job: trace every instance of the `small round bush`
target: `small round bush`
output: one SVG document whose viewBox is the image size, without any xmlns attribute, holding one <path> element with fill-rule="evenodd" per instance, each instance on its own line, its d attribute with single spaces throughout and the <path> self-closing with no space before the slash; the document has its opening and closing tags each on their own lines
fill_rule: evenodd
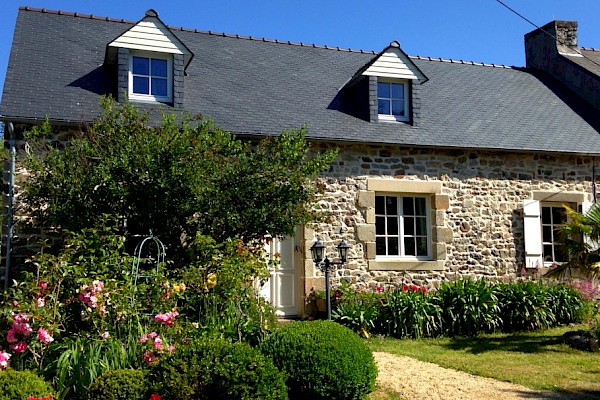
<svg viewBox="0 0 600 400">
<path fill-rule="evenodd" d="M 372 354 L 365 343 L 351 330 L 334 322 L 328 321 L 306 321 L 290 323 L 275 331 L 260 344 L 261 351 L 272 358 L 276 366 L 286 373 L 287 377 L 288 394 L 291 399 L 362 399 L 374 389 L 377 370 Z"/>
<path fill-rule="evenodd" d="M 285 376 L 276 368 L 271 360 L 256 349 L 245 343 L 232 343 L 222 339 L 203 339 L 178 348 L 175 353 L 160 362 L 151 372 L 151 379 L 157 383 L 156 392 L 161 394 L 165 399 L 174 400 L 204 399 L 219 400 L 252 400 L 287 400 L 287 390 L 285 384 Z"/>
<path fill-rule="evenodd" d="M 115 370 L 109 371 L 98 377 L 88 389 L 87 396 L 88 400 L 147 400 L 148 383 L 144 372 L 140 370 L 126 369 Z"/>
<path fill-rule="evenodd" d="M 30 371 L 19 371 L 8 369 L 4 371 L 0 371 L 0 400 L 24 400 L 30 397 L 44 397 L 48 398 L 55 394 L 50 384 Z"/>
</svg>

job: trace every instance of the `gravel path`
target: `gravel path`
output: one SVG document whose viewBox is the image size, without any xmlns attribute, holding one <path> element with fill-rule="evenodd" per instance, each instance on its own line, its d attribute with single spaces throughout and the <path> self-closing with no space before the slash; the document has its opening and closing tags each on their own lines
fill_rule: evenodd
<svg viewBox="0 0 600 400">
<path fill-rule="evenodd" d="M 398 356 L 381 352 L 373 352 L 379 371 L 377 382 L 380 386 L 390 388 L 406 399 L 415 400 L 487 400 L 540 399 L 550 400 L 575 399 L 575 397 L 549 392 L 536 391 L 523 386 L 488 378 L 476 376 L 463 372 L 441 367 L 437 365 L 402 356 Z"/>
</svg>

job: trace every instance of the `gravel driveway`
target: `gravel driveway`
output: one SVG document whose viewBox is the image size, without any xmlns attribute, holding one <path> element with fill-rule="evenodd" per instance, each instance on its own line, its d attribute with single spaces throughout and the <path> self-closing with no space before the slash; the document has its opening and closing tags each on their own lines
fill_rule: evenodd
<svg viewBox="0 0 600 400">
<path fill-rule="evenodd" d="M 575 400 L 583 398 L 559 394 L 553 392 L 537 391 L 518 385 L 489 378 L 476 376 L 463 372 L 445 368 L 433 364 L 402 356 L 398 356 L 382 352 L 373 352 L 379 371 L 377 382 L 381 386 L 390 388 L 408 400 L 497 400 L 534 399 L 556 400 L 561 399 Z"/>
</svg>

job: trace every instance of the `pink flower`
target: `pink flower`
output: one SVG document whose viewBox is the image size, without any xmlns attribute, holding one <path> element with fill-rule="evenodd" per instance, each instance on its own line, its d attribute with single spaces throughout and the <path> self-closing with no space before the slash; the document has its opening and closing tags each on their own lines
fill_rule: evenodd
<svg viewBox="0 0 600 400">
<path fill-rule="evenodd" d="M 13 306 L 18 307 L 19 307 L 19 302 L 15 300 L 12 301 Z"/>
<path fill-rule="evenodd" d="M 163 314 L 159 314 L 154 317 L 157 322 L 161 322 L 169 326 L 173 324 L 173 319 L 180 314 L 176 311 L 172 311 L 174 312 L 168 312 Z"/>
<path fill-rule="evenodd" d="M 158 350 L 163 350 L 164 346 L 163 348 L 162 340 L 160 337 L 156 337 L 153 342 L 152 345 L 152 346 Z"/>
<path fill-rule="evenodd" d="M 13 321 L 16 323 L 27 323 L 29 322 L 29 318 L 26 314 L 22 313 L 20 313 L 13 316 Z"/>
<path fill-rule="evenodd" d="M 54 341 L 54 339 L 45 328 L 39 328 L 37 335 L 38 339 L 43 343 L 50 343 Z"/>
<path fill-rule="evenodd" d="M 38 308 L 44 307 L 45 305 L 45 299 L 42 297 L 40 297 L 36 299 L 36 304 Z"/>
<path fill-rule="evenodd" d="M 110 335 L 108 331 L 103 332 L 101 335 L 100 335 L 102 339 L 106 340 L 107 339 L 111 336 Z"/>
<path fill-rule="evenodd" d="M 6 369 L 8 366 L 8 361 L 11 357 L 12 356 L 8 353 L 4 352 L 0 352 L 0 369 Z"/>
<path fill-rule="evenodd" d="M 148 365 L 154 365 L 158 363 L 160 361 L 159 360 L 156 356 L 153 351 L 146 351 L 148 352 L 144 353 L 142 357 L 144 362 Z"/>
<path fill-rule="evenodd" d="M 169 345 L 167 349 L 169 352 L 173 352 L 175 350 L 175 346 L 171 345 Z"/>
<path fill-rule="evenodd" d="M 27 348 L 27 344 L 26 343 L 21 341 L 17 343 L 9 345 L 9 348 L 12 350 L 16 353 L 20 353 L 24 352 Z"/>
<path fill-rule="evenodd" d="M 48 284 L 46 282 L 40 281 L 38 283 L 38 287 L 43 291 L 47 289 Z"/>
</svg>

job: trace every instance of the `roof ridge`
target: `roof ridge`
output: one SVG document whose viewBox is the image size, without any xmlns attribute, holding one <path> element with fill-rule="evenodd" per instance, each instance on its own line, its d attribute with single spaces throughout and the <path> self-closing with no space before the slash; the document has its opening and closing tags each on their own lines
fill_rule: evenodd
<svg viewBox="0 0 600 400">
<path fill-rule="evenodd" d="M 420 60 L 435 61 L 440 62 L 460 64 L 478 66 L 490 67 L 497 68 L 509 69 L 513 69 L 516 67 L 502 64 L 489 63 L 460 60 L 448 59 L 437 57 L 433 57 L 415 56 L 409 55 L 409 58 Z"/>
<path fill-rule="evenodd" d="M 589 51 L 600 52 L 600 48 L 583 47 L 581 47 L 578 49 Z"/>
<path fill-rule="evenodd" d="M 308 47 L 356 53 L 377 55 L 379 52 L 368 50 L 346 48 L 342 48 L 338 46 L 321 45 L 299 42 L 286 41 L 235 34 L 231 34 L 167 25 L 168 28 L 175 31 L 179 31 L 204 34 L 232 38 L 265 42 L 269 43 L 284 44 L 293 46 Z M 84 14 L 73 12 L 69 12 L 36 8 L 27 6 L 23 6 L 18 8 L 21 10 L 45 13 L 92 19 L 103 21 L 124 23 L 136 25 L 137 21 L 98 16 L 91 14 Z M 484 63 L 479 63 L 470 61 L 447 59 L 437 57 L 409 56 L 409 58 L 420 60 L 434 61 L 469 65 L 511 69 L 515 67 L 500 64 Z M 581 48 L 587 50 L 600 51 L 600 49 Z"/>
</svg>

